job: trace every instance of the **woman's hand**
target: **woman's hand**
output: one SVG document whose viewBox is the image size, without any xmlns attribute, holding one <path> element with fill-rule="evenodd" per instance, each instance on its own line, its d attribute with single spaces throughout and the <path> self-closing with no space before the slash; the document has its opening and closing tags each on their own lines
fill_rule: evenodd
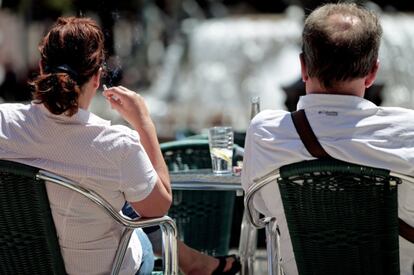
<svg viewBox="0 0 414 275">
<path fill-rule="evenodd" d="M 116 110 L 122 117 L 136 129 L 152 123 L 148 109 L 145 102 L 144 98 L 137 93 L 126 88 L 122 86 L 116 86 L 104 90 L 103 94 L 110 104 L 112 108 Z"/>
</svg>

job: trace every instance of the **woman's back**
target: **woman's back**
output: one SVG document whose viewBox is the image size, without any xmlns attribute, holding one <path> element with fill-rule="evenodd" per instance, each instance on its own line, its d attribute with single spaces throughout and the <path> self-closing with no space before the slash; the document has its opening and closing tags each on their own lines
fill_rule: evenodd
<svg viewBox="0 0 414 275">
<path fill-rule="evenodd" d="M 45 169 L 74 180 L 100 194 L 116 209 L 121 209 L 126 200 L 120 184 L 122 166 L 131 163 L 127 156 L 134 152 L 139 153 L 142 149 L 138 139 L 138 134 L 128 128 L 121 126 L 110 126 L 108 122 L 84 110 L 80 109 L 77 114 L 71 117 L 52 115 L 43 105 L 1 104 L 0 109 L 0 136 L 1 158 L 10 159 Z M 47 187 L 51 207 L 67 271 L 71 274 L 99 274 L 109 272 L 119 241 L 122 230 L 113 220 L 94 205 L 89 200 L 74 192 L 50 183 Z M 127 257 L 127 263 L 123 266 L 128 266 L 130 273 L 138 268 L 132 259 L 140 259 L 140 245 L 136 238 L 133 238 Z M 153 187 L 143 181 L 140 185 L 137 179 L 123 179 L 131 182 L 131 186 L 123 188 L 135 188 L 135 194 L 137 201 Z M 140 170 L 135 161 L 135 171 Z"/>
</svg>

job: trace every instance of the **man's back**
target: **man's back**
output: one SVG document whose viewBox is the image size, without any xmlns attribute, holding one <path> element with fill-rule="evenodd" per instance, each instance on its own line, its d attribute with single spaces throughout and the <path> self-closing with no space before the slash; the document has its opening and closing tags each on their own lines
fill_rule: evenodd
<svg viewBox="0 0 414 275">
<path fill-rule="evenodd" d="M 409 119 L 414 116 L 414 111 L 400 108 L 381 108 L 362 98 L 354 96 L 312 94 L 301 98 L 298 105 L 298 109 L 305 109 L 310 124 L 324 149 L 333 157 L 341 160 L 375 167 L 384 168 L 405 174 L 414 175 L 414 125 Z M 243 177 L 242 181 L 245 189 L 256 178 L 280 166 L 313 158 L 306 150 L 295 129 L 289 113 L 284 111 L 264 111 L 255 117 L 247 133 Z M 281 246 L 283 259 L 288 262 L 293 259 L 293 255 L 280 196 L 276 184 L 264 189 L 255 204 L 259 211 L 277 217 L 281 232 Z M 414 187 L 403 183 L 399 188 L 399 217 L 414 227 Z M 408 253 L 401 253 L 403 257 Z"/>
</svg>

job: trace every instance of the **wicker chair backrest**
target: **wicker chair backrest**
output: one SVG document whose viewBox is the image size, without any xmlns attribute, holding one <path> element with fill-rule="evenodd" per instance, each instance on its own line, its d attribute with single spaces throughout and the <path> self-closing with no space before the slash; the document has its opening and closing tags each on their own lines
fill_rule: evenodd
<svg viewBox="0 0 414 275">
<path fill-rule="evenodd" d="M 397 186 L 401 179 L 388 176 L 390 171 L 352 164 L 336 160 L 313 160 L 293 164 L 281 167 L 278 181 L 299 274 L 322 274 L 326 275 L 335 274 L 399 274 L 398 222 L 397 209 Z"/>
</svg>

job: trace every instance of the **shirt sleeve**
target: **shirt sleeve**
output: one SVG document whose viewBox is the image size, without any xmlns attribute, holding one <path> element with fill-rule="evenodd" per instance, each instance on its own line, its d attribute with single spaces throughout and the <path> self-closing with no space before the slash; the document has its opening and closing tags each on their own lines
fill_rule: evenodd
<svg viewBox="0 0 414 275">
<path fill-rule="evenodd" d="M 289 113 L 285 111 L 273 111 L 265 110 L 254 117 L 247 131 L 246 136 L 242 175 L 242 185 L 244 190 L 247 191 L 249 187 L 253 185 L 255 179 L 261 177 L 277 168 L 288 163 L 295 162 L 296 157 L 294 155 L 297 145 L 300 140 L 290 143 L 295 138 L 290 134 L 297 130 L 288 131 L 292 127 L 290 117 L 286 118 Z M 260 212 L 268 216 L 280 216 L 283 212 L 283 208 L 277 183 L 274 181 L 265 186 L 255 194 L 253 202 L 255 208 Z M 290 122 L 287 126 L 288 121 Z"/>
<path fill-rule="evenodd" d="M 244 191 L 247 192 L 250 187 L 254 184 L 253 180 L 260 175 L 261 168 L 257 166 L 258 158 L 262 158 L 262 157 L 257 150 L 258 144 L 254 142 L 254 137 L 257 133 L 256 124 L 252 122 L 246 133 L 245 148 L 243 162 L 243 166 L 241 180 Z M 255 196 L 253 202 L 255 208 L 260 212 L 267 215 L 270 215 L 270 211 L 268 210 L 262 196 L 259 191 Z"/>
<path fill-rule="evenodd" d="M 126 150 L 123 158 L 120 164 L 120 189 L 124 194 L 126 200 L 132 202 L 140 201 L 146 198 L 151 192 L 158 178 L 158 176 L 146 152 L 139 140 L 137 132 L 135 137 L 127 143 Z"/>
</svg>

